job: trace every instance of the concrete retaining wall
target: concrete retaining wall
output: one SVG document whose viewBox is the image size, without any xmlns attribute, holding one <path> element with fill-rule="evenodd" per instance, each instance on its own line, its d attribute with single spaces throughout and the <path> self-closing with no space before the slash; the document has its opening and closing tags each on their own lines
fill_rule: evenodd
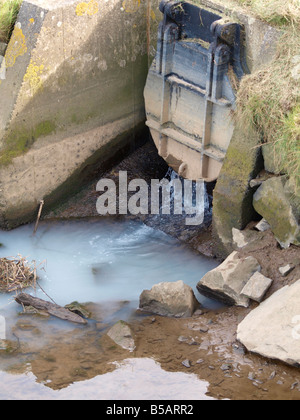
<svg viewBox="0 0 300 420">
<path fill-rule="evenodd" d="M 41 198 L 49 205 L 70 191 L 70 179 L 74 188 L 82 181 L 82 174 L 90 166 L 97 162 L 99 167 L 118 154 L 134 145 L 144 128 L 144 109 L 143 90 L 149 65 L 153 57 L 159 18 L 158 2 L 135 0 L 93 0 L 82 2 L 71 0 L 25 0 L 22 5 L 14 32 L 5 54 L 6 78 L 0 82 L 0 218 L 2 226 L 8 227 L 33 218 Z"/>
</svg>

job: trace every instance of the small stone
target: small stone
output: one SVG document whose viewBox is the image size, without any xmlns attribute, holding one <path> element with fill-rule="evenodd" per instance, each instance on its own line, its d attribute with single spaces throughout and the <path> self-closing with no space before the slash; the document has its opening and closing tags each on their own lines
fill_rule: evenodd
<svg viewBox="0 0 300 420">
<path fill-rule="evenodd" d="M 200 309 L 199 309 L 195 311 L 193 315 L 194 317 L 201 316 L 205 313 Z"/>
<path fill-rule="evenodd" d="M 296 382 L 292 384 L 291 389 L 292 390 L 294 390 L 299 384 L 300 383 Z"/>
<path fill-rule="evenodd" d="M 83 318 L 90 318 L 90 313 L 85 309 L 84 305 L 83 305 L 76 301 L 73 302 L 67 305 L 65 305 L 65 309 L 67 309 L 72 312 L 82 317 Z"/>
<path fill-rule="evenodd" d="M 200 344 L 200 343 L 196 341 L 192 338 L 192 340 L 187 344 L 191 345 L 195 345 L 199 346 Z"/>
<path fill-rule="evenodd" d="M 255 188 L 261 186 L 264 180 L 262 179 L 252 179 L 250 182 L 250 186 L 251 188 Z"/>
<path fill-rule="evenodd" d="M 279 380 L 278 382 L 277 380 L 277 385 L 283 385 L 284 383 L 283 382 Z"/>
<path fill-rule="evenodd" d="M 215 370 L 215 367 L 213 366 L 209 366 L 210 371 L 211 370 Z"/>
<path fill-rule="evenodd" d="M 255 227 L 258 231 L 263 232 L 270 230 L 271 228 L 270 224 L 264 219 L 262 219 Z"/>
<path fill-rule="evenodd" d="M 274 373 L 273 371 L 269 378 L 269 380 L 273 380 L 276 376 L 277 374 L 275 370 Z"/>
<path fill-rule="evenodd" d="M 254 372 L 250 372 L 248 376 L 248 379 L 252 381 L 254 381 L 256 378 L 256 376 Z"/>
<path fill-rule="evenodd" d="M 280 267 L 279 270 L 280 274 L 284 277 L 288 276 L 294 269 L 296 267 L 290 264 L 287 265 L 283 267 Z"/>
<path fill-rule="evenodd" d="M 196 364 L 200 364 L 204 363 L 204 360 L 202 359 L 198 359 L 200 360 L 197 360 Z"/>
<path fill-rule="evenodd" d="M 199 331 L 203 333 L 207 333 L 209 330 L 209 328 L 205 326 L 200 326 L 200 327 Z"/>
<path fill-rule="evenodd" d="M 266 277 L 259 272 L 256 272 L 250 279 L 241 292 L 241 295 L 260 303 L 263 299 L 266 293 L 271 286 L 273 282 L 273 280 Z"/>
<path fill-rule="evenodd" d="M 187 368 L 190 368 L 191 366 L 191 364 L 189 360 L 187 359 L 183 361 L 182 360 L 182 365 Z"/>
<path fill-rule="evenodd" d="M 183 336 L 180 336 L 178 339 L 179 342 L 187 342 L 188 340 L 188 338 Z"/>
<path fill-rule="evenodd" d="M 226 371 L 231 370 L 232 366 L 229 364 L 223 364 L 220 368 L 222 371 Z"/>
<path fill-rule="evenodd" d="M 107 334 L 114 342 L 125 350 L 134 351 L 136 347 L 134 341 L 131 330 L 128 324 L 123 321 L 119 321 L 109 330 Z"/>
</svg>

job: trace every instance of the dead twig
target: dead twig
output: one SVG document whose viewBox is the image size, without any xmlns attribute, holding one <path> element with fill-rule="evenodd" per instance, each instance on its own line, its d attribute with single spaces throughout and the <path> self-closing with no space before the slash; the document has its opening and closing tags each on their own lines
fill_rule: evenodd
<svg viewBox="0 0 300 420">
<path fill-rule="evenodd" d="M 39 222 L 41 215 L 44 204 L 44 200 L 41 200 L 40 203 L 39 211 L 38 214 L 34 230 L 33 235 L 35 235 L 37 231 Z"/>
</svg>

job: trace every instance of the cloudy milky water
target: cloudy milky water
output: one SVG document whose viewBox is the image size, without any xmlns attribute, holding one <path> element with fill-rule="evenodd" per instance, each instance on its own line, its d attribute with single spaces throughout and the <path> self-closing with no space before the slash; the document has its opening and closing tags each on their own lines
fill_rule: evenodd
<svg viewBox="0 0 300 420">
<path fill-rule="evenodd" d="M 98 222 L 84 221 L 41 223 L 35 236 L 33 236 L 33 226 L 29 225 L 18 228 L 10 232 L 1 232 L 1 241 L 4 245 L 0 249 L 0 257 L 16 257 L 19 253 L 30 261 L 34 260 L 39 268 L 38 273 L 42 287 L 59 305 L 65 305 L 73 301 L 88 302 L 122 301 L 127 300 L 138 304 L 139 296 L 144 289 L 149 289 L 156 283 L 182 280 L 193 288 L 199 299 L 204 303 L 211 303 L 197 294 L 196 285 L 206 272 L 218 266 L 216 261 L 201 256 L 185 248 L 176 240 L 161 232 L 136 222 L 110 221 L 104 219 Z M 3 294 L 0 298 L 0 308 L 6 305 L 8 297 Z M 38 291 L 37 297 L 47 298 L 42 292 Z"/>
<path fill-rule="evenodd" d="M 206 272 L 216 267 L 216 261 L 202 257 L 181 245 L 178 241 L 161 232 L 137 222 L 103 219 L 94 221 L 41 222 L 35 237 L 33 233 L 33 226 L 29 225 L 21 227 L 9 232 L 1 232 L 1 241 L 3 245 L 0 249 L 0 257 L 15 257 L 19 254 L 26 257 L 30 261 L 35 261 L 38 268 L 39 283 L 43 290 L 57 303 L 63 306 L 73 301 L 103 303 L 110 303 L 109 308 L 113 307 L 112 303 L 129 301 L 126 311 L 116 314 L 123 319 L 130 316 L 138 306 L 139 296 L 144 289 L 150 289 L 155 283 L 182 280 L 193 288 L 198 299 L 206 306 L 211 306 L 212 302 L 199 295 L 196 290 L 196 285 Z M 52 399 L 56 397 L 41 390 L 42 385 L 35 385 L 34 375 L 29 372 L 13 377 L 9 374 L 1 371 L 1 359 L 0 362 L 0 378 L 11 384 L 9 392 L 0 394 L 1 399 L 18 397 L 25 382 L 30 395 L 35 398 L 45 395 Z M 6 318 L 8 329 L 17 321 L 21 307 L 13 301 L 13 295 L 2 294 L 0 298 L 0 314 Z M 160 382 L 179 384 L 156 365 L 156 372 L 161 371 Z M 78 383 L 70 389 L 70 398 L 81 383 L 84 389 L 89 389 L 88 381 Z M 121 382 L 128 365 L 118 367 L 115 372 L 119 372 Z M 50 300 L 38 286 L 36 295 L 42 299 Z M 118 373 L 111 376 L 107 375 L 106 379 L 112 378 L 114 384 L 118 383 Z M 194 384 L 197 378 L 186 375 L 186 380 Z M 136 365 L 136 378 L 143 370 L 140 365 Z M 94 378 L 93 381 L 102 381 L 104 374 L 101 378 Z M 107 321 L 111 314 L 107 313 Z M 28 293 L 34 293 L 32 289 Z"/>
</svg>

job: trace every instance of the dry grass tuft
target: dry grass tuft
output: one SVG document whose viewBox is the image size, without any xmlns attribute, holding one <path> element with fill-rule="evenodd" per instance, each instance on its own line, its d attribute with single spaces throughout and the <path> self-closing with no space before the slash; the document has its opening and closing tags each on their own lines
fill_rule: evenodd
<svg viewBox="0 0 300 420">
<path fill-rule="evenodd" d="M 23 0 L 0 0 L 0 42 L 8 42 L 12 32 L 22 1 Z"/>
<path fill-rule="evenodd" d="M 273 62 L 264 68 L 246 77 L 242 80 L 237 99 L 237 112 L 236 117 L 239 123 L 245 124 L 251 122 L 261 134 L 264 143 L 273 144 L 276 161 L 279 170 L 287 174 L 293 180 L 297 190 L 300 191 L 300 54 L 300 31 L 290 27 L 284 34 L 278 46 L 278 52 Z"/>
<path fill-rule="evenodd" d="M 235 0 L 239 5 L 246 6 L 250 8 L 252 12 L 253 12 L 262 19 L 273 25 L 280 25 L 278 26 L 287 25 L 300 26 L 300 4 L 299 0 L 239 0 Z"/>
<path fill-rule="evenodd" d="M 13 258 L 15 259 L 0 258 L 0 293 L 9 293 L 15 291 L 21 290 L 31 286 L 35 288 L 36 284 L 37 275 L 36 274 L 36 268 L 35 264 L 29 264 L 26 258 L 19 256 L 19 259 Z"/>
</svg>

